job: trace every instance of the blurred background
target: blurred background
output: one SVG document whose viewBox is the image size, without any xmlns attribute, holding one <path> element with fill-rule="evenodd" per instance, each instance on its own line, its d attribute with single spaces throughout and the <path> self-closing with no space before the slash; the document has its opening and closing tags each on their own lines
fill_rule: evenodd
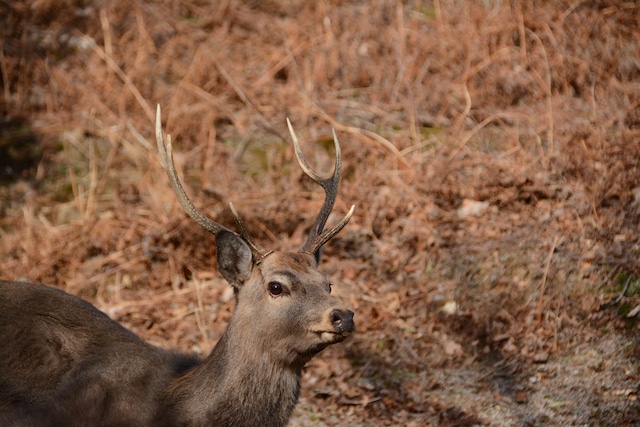
<svg viewBox="0 0 640 427">
<path fill-rule="evenodd" d="M 137 0 L 0 0 L 0 278 L 43 282 L 87 299 L 142 337 L 159 346 L 207 354 L 223 332 L 234 307 L 231 289 L 216 271 L 214 239 L 187 218 L 178 205 L 155 153 L 154 118 L 156 103 L 162 105 L 164 129 L 173 136 L 177 167 L 195 204 L 220 223 L 235 227 L 227 202 L 233 201 L 254 237 L 267 249 L 297 250 L 323 202 L 323 193 L 298 169 L 285 120 L 291 120 L 311 165 L 328 176 L 333 166 L 332 128 L 342 143 L 344 178 L 329 225 L 357 205 L 351 223 L 325 247 L 322 269 L 331 275 L 335 294 L 356 312 L 357 333 L 352 339 L 328 349 L 312 360 L 303 374 L 303 390 L 291 426 L 638 425 L 639 410 L 640 213 L 640 4 L 618 0 L 578 1 L 467 1 Z"/>
</svg>

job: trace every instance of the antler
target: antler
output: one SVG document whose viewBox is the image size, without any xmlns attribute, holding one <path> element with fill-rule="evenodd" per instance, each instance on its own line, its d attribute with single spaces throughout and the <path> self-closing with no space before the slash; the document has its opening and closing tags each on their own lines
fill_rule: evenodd
<svg viewBox="0 0 640 427">
<path fill-rule="evenodd" d="M 324 190 L 326 195 L 325 200 L 315 221 L 311 229 L 307 240 L 301 250 L 314 256 L 319 262 L 321 248 L 343 228 L 348 223 L 355 209 L 355 205 L 353 205 L 347 214 L 337 225 L 330 229 L 323 232 L 324 227 L 334 205 L 337 194 L 341 170 L 341 151 L 340 146 L 334 129 L 333 135 L 336 157 L 334 171 L 331 177 L 327 178 L 323 178 L 313 171 L 303 157 L 300 145 L 288 117 L 287 123 L 294 145 L 294 150 L 300 166 L 304 173 L 321 186 Z"/>
<path fill-rule="evenodd" d="M 173 159 L 172 152 L 171 136 L 167 134 L 167 142 L 164 141 L 161 120 L 161 109 L 158 103 L 156 117 L 156 134 L 157 146 L 163 166 L 167 174 L 170 183 L 184 211 L 198 224 L 203 228 L 214 235 L 222 230 L 231 231 L 220 224 L 204 216 L 193 204 L 188 197 L 177 175 Z M 248 233 L 241 218 L 230 202 L 230 207 L 240 231 L 240 235 L 249 246 L 252 252 L 255 262 L 258 262 L 269 253 L 258 246 L 254 240 Z"/>
</svg>

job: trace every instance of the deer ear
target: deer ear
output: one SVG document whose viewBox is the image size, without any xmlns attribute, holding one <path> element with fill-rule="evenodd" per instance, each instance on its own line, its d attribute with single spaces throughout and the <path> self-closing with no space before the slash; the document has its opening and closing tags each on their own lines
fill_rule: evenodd
<svg viewBox="0 0 640 427">
<path fill-rule="evenodd" d="M 253 264 L 252 253 L 248 244 L 239 235 L 227 230 L 220 230 L 216 235 L 217 259 L 218 269 L 222 275 L 232 286 L 236 288 L 244 283 L 250 276 Z"/>
</svg>

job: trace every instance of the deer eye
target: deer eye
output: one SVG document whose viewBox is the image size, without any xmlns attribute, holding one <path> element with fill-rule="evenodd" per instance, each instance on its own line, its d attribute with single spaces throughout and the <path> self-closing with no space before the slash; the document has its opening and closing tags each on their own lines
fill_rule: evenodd
<svg viewBox="0 0 640 427">
<path fill-rule="evenodd" d="M 268 288 L 269 292 L 272 297 L 278 297 L 282 295 L 284 291 L 283 286 L 280 282 L 273 281 L 268 284 Z"/>
</svg>

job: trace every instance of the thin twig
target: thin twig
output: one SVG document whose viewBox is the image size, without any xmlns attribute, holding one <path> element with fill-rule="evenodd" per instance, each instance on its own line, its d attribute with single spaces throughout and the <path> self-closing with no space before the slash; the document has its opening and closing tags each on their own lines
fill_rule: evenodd
<svg viewBox="0 0 640 427">
<path fill-rule="evenodd" d="M 551 67 L 544 44 L 536 33 L 526 28 L 526 32 L 532 36 L 537 42 L 540 45 L 544 59 L 544 63 L 546 68 L 546 74 L 545 83 L 546 87 L 545 90 L 547 105 L 547 140 L 549 148 L 549 154 L 553 155 L 555 151 L 554 140 L 554 124 L 552 100 L 551 81 Z"/>
<path fill-rule="evenodd" d="M 539 293 L 538 306 L 537 326 L 540 327 L 542 322 L 542 315 L 544 299 L 543 298 L 546 286 L 551 260 L 559 239 L 559 237 L 555 236 L 547 258 L 546 264 Z"/>
<path fill-rule="evenodd" d="M 630 274 L 627 278 L 627 279 L 621 292 L 612 303 L 612 305 L 616 305 L 617 304 L 625 297 L 631 281 L 632 276 Z"/>
<path fill-rule="evenodd" d="M 260 110 L 253 104 L 239 86 L 226 71 L 225 69 L 217 59 L 214 54 L 210 56 L 215 65 L 217 69 L 233 89 L 237 95 L 245 104 L 257 113 L 259 119 L 265 127 L 268 130 L 281 139 L 281 140 L 286 141 L 286 138 L 277 131 L 271 124 L 262 114 Z"/>
<path fill-rule="evenodd" d="M 150 122 L 153 121 L 155 116 L 152 108 L 131 80 L 111 57 L 99 46 L 97 44 L 94 39 L 87 35 L 82 35 L 90 42 L 90 46 L 99 57 L 104 60 L 107 65 L 117 74 L 135 98 L 144 111 Z"/>
<path fill-rule="evenodd" d="M 394 155 L 395 158 L 408 170 L 414 173 L 412 166 L 406 161 L 403 155 L 391 141 L 374 132 L 361 128 L 345 125 L 334 119 L 314 102 L 315 101 L 309 100 L 321 117 L 332 125 L 336 130 L 345 132 L 354 135 L 364 137 L 365 140 L 373 140 L 379 144 Z"/>
<path fill-rule="evenodd" d="M 113 57 L 113 47 L 112 40 L 111 27 L 110 22 L 108 18 L 106 9 L 101 9 L 99 15 L 102 28 L 104 43 L 104 50 L 107 57 Z M 111 77 L 111 73 L 113 72 L 113 68 L 109 68 L 109 77 Z"/>
</svg>

